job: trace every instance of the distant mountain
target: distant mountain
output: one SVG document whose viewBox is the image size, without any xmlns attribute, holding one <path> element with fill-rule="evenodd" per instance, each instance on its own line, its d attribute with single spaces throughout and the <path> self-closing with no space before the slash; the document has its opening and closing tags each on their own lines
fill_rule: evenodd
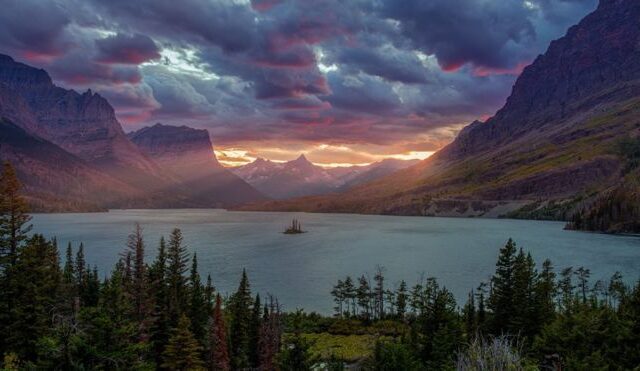
<svg viewBox="0 0 640 371">
<path fill-rule="evenodd" d="M 640 148 L 640 10 L 638 0 L 601 0 L 597 10 L 569 29 L 565 36 L 552 42 L 545 54 L 538 57 L 518 78 L 504 107 L 485 122 L 475 122 L 465 128 L 451 144 L 421 163 L 387 177 L 361 185 L 337 196 L 311 197 L 283 202 L 254 205 L 251 209 L 373 213 L 410 215 L 499 216 L 568 220 L 579 214 L 609 215 L 603 219 L 616 219 L 622 231 L 630 229 L 620 215 L 640 215 L 640 204 L 636 201 L 627 206 L 633 211 L 618 212 L 613 206 L 591 212 L 593 205 L 612 205 L 606 199 L 627 189 L 638 189 L 638 163 L 633 148 Z M 620 150 L 624 143 L 632 143 L 629 150 Z M 637 196 L 617 199 L 639 200 Z M 601 226 L 592 229 L 606 230 L 610 228 Z"/>
<path fill-rule="evenodd" d="M 408 161 L 389 159 L 364 166 L 325 168 L 315 165 L 307 160 L 305 156 L 301 155 L 295 160 L 283 163 L 279 163 L 259 158 L 249 164 L 231 169 L 233 172 L 265 194 L 275 199 L 284 199 L 294 197 L 325 194 L 342 191 L 363 183 L 389 174 L 417 163 L 417 161 Z"/>
<path fill-rule="evenodd" d="M 180 182 L 179 188 L 190 197 L 192 202 L 202 207 L 222 207 L 261 200 L 266 198 L 244 181 L 220 165 L 215 156 L 209 134 L 207 130 L 200 130 L 184 126 L 174 126 L 158 124 L 143 128 L 129 134 L 129 138 L 151 159 Z"/>
<path fill-rule="evenodd" d="M 324 194 L 333 192 L 339 187 L 339 182 L 326 170 L 309 162 L 303 154 L 295 160 L 283 163 L 278 163 L 262 159 L 258 159 L 249 164 L 231 169 L 231 171 L 243 179 L 264 194 L 275 199 L 282 199 L 302 196 Z"/>
<path fill-rule="evenodd" d="M 356 166 L 345 168 L 338 168 L 330 169 L 329 172 L 340 179 L 343 184 L 339 186 L 339 191 L 345 191 L 358 185 L 366 183 L 383 177 L 414 165 L 420 162 L 419 160 L 402 160 L 390 158 L 364 166 Z"/>
</svg>

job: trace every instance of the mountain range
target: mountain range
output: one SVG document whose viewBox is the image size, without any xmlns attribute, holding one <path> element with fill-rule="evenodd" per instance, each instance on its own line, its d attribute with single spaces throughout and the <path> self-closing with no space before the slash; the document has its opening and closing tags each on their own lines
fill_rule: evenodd
<svg viewBox="0 0 640 371">
<path fill-rule="evenodd" d="M 415 164 L 418 160 L 405 160 L 387 159 L 367 165 L 329 168 L 325 168 L 312 164 L 304 155 L 300 155 L 297 159 L 283 163 L 275 162 L 259 158 L 251 163 L 230 170 L 264 194 L 274 199 L 280 199 L 340 192 L 368 181 L 382 177 Z"/>
<path fill-rule="evenodd" d="M 453 142 L 418 164 L 389 176 L 357 186 L 339 195 L 319 196 L 252 205 L 243 209 L 419 215 L 476 216 L 502 216 L 524 218 L 570 220 L 569 228 L 601 230 L 615 232 L 640 230 L 640 138 L 640 2 L 633 0 L 601 0 L 597 9 L 567 31 L 565 36 L 552 42 L 547 51 L 526 68 L 518 78 L 506 103 L 495 115 L 484 122 L 476 121 L 464 128 Z"/>
<path fill-rule="evenodd" d="M 262 194 L 218 164 L 207 131 L 159 125 L 140 130 L 128 136 L 116 118 L 114 110 L 107 100 L 89 90 L 82 94 L 54 85 L 46 71 L 17 62 L 7 55 L 0 55 L 0 159 L 11 162 L 16 168 L 19 178 L 23 181 L 27 197 L 36 211 L 81 211 L 123 207 L 220 207 L 265 199 Z M 193 160 L 187 166 L 176 166 L 185 159 Z"/>
</svg>

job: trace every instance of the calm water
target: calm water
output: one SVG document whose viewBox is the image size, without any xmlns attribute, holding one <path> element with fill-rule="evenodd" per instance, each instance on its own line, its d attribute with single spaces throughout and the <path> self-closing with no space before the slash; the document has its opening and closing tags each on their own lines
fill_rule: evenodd
<svg viewBox="0 0 640 371">
<path fill-rule="evenodd" d="M 56 236 L 61 246 L 84 242 L 87 261 L 98 266 L 101 274 L 109 271 L 117 259 L 135 222 L 139 222 L 144 229 L 149 261 L 154 255 L 161 234 L 167 236 L 175 226 L 182 229 L 188 249 L 197 252 L 201 275 L 211 274 L 215 285 L 221 292 L 231 292 L 236 286 L 243 267 L 247 269 L 253 290 L 276 295 L 287 310 L 300 307 L 325 313 L 331 312 L 332 302 L 329 292 L 336 280 L 348 274 L 358 276 L 368 272 L 372 275 L 377 264 L 385 267 L 388 284 L 395 285 L 403 278 L 412 284 L 422 277 L 434 276 L 454 293 L 461 305 L 468 291 L 492 274 L 499 247 L 510 237 L 531 252 L 539 264 L 548 256 L 558 268 L 585 266 L 592 270 L 592 279 L 607 278 L 615 271 L 621 271 L 630 282 L 640 277 L 640 238 L 563 231 L 563 223 L 490 219 L 432 218 L 322 214 L 232 212 L 221 210 L 116 210 L 108 213 L 70 214 L 40 214 L 33 217 L 34 230 L 51 237 Z M 285 235 L 281 232 L 296 216 L 309 233 L 298 235 Z"/>
</svg>

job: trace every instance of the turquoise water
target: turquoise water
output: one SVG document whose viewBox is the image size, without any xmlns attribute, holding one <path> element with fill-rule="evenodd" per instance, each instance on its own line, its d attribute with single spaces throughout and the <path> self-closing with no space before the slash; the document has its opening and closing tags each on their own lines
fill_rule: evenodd
<svg viewBox="0 0 640 371">
<path fill-rule="evenodd" d="M 510 236 L 521 246 L 530 251 L 539 264 L 546 258 L 550 258 L 558 270 L 568 266 L 584 266 L 592 270 L 592 279 L 608 278 L 616 271 L 621 271 L 630 282 L 640 278 L 640 237 L 604 235 L 563 230 L 563 223 L 518 220 L 375 216 L 335 214 L 232 212 L 221 210 L 116 210 L 106 213 L 68 214 L 38 214 L 33 217 L 34 230 L 50 237 L 56 236 L 61 246 L 84 242 L 87 262 L 98 266 L 102 276 L 110 270 L 124 249 L 127 237 L 136 222 L 140 223 L 144 230 L 149 262 L 155 255 L 160 235 L 168 236 L 173 227 L 181 228 L 189 251 L 197 252 L 201 275 L 211 274 L 215 285 L 222 293 L 234 291 L 242 270 L 246 267 L 254 292 L 276 295 L 286 309 L 304 308 L 325 313 L 330 313 L 333 305 L 329 292 L 336 280 L 348 274 L 356 276 L 369 272 L 372 277 L 376 265 L 384 266 L 388 284 L 394 286 L 403 278 L 411 285 L 422 277 L 434 276 L 453 292 L 461 305 L 468 291 L 490 276 L 493 271 L 498 250 Z M 281 233 L 295 216 L 309 233 L 295 235 L 285 235 Z"/>
</svg>

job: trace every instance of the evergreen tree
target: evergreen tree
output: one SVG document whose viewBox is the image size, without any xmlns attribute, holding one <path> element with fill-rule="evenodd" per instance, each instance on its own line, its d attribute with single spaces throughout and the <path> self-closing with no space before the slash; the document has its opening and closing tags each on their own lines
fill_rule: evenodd
<svg viewBox="0 0 640 371">
<path fill-rule="evenodd" d="M 187 290 L 186 279 L 183 275 L 188 271 L 187 264 L 189 259 L 187 250 L 183 243 L 182 232 L 178 229 L 174 229 L 171 234 L 169 241 L 167 255 L 167 272 L 168 292 L 169 318 L 174 319 L 180 318 L 181 314 L 186 310 L 185 306 Z"/>
<path fill-rule="evenodd" d="M 555 313 L 555 304 L 554 300 L 557 292 L 556 279 L 556 275 L 551 261 L 548 259 L 543 262 L 543 264 L 535 290 L 536 302 L 537 310 L 535 319 L 541 326 L 553 320 Z"/>
<path fill-rule="evenodd" d="M 179 319 L 177 327 L 173 329 L 172 334 L 163 353 L 163 362 L 162 367 L 170 370 L 183 371 L 188 371 L 205 370 L 205 365 L 201 358 L 201 354 L 202 350 L 198 342 L 189 329 L 191 324 L 187 316 L 183 314 Z"/>
<path fill-rule="evenodd" d="M 201 345 L 205 345 L 209 314 L 209 308 L 206 302 L 205 289 L 202 285 L 200 276 L 198 270 L 197 255 L 194 253 L 192 260 L 192 265 L 189 280 L 189 293 L 190 297 L 189 308 L 189 316 L 191 323 L 191 328 L 194 335 Z"/>
<path fill-rule="evenodd" d="M 251 309 L 252 299 L 248 277 L 245 270 L 243 270 L 242 277 L 237 291 L 231 296 L 229 308 L 231 320 L 230 327 L 230 349 L 232 368 L 237 369 L 246 368 L 250 366 L 249 339 L 249 333 L 252 313 Z"/>
<path fill-rule="evenodd" d="M 132 266 L 129 270 L 130 280 L 126 287 L 128 297 L 133 301 L 133 307 L 132 318 L 136 324 L 138 333 L 138 337 L 141 342 L 147 342 L 149 335 L 149 315 L 151 311 L 149 303 L 148 288 L 146 266 L 144 261 L 145 251 L 145 246 L 141 226 L 136 223 L 133 231 L 128 237 L 126 256 L 129 260 L 131 256 Z"/>
<path fill-rule="evenodd" d="M 399 287 L 396 297 L 396 313 L 399 319 L 403 320 L 406 312 L 407 306 L 407 297 L 408 299 L 407 290 L 407 286 L 406 281 L 402 280 Z"/>
<path fill-rule="evenodd" d="M 376 266 L 376 273 L 374 276 L 374 280 L 376 284 L 373 292 L 375 307 L 375 314 L 376 318 L 381 319 L 384 317 L 384 268 L 380 266 Z"/>
<path fill-rule="evenodd" d="M 371 301 L 372 295 L 370 285 L 368 280 L 366 276 L 362 275 L 359 279 L 359 285 L 356 291 L 356 295 L 361 317 L 366 321 L 369 321 L 371 318 Z"/>
<path fill-rule="evenodd" d="M 167 275 L 167 265 L 166 246 L 164 237 L 161 237 L 157 256 L 148 271 L 150 287 L 150 291 L 153 296 L 153 309 L 151 315 L 151 319 L 150 338 L 156 363 L 161 365 L 161 354 L 165 347 L 170 334 L 169 305 Z"/>
<path fill-rule="evenodd" d="M 9 350 L 15 352 L 22 359 L 36 359 L 37 351 L 37 343 L 39 339 L 50 334 L 53 315 L 56 311 L 57 300 L 56 295 L 62 282 L 62 277 L 58 257 L 58 252 L 50 242 L 40 235 L 36 235 L 27 240 L 25 246 L 20 248 L 14 265 L 10 267 L 14 287 L 12 291 L 14 295 L 11 308 L 9 308 L 10 321 L 3 330 L 3 335 L 6 339 Z"/>
<path fill-rule="evenodd" d="M 537 305 L 535 297 L 535 288 L 537 284 L 537 273 L 535 269 L 535 264 L 530 254 L 525 254 L 521 248 L 514 261 L 513 282 L 513 314 L 512 312 L 510 327 L 506 328 L 508 333 L 524 335 L 525 338 L 532 339 L 537 332 L 538 325 L 530 320 L 537 317 Z"/>
<path fill-rule="evenodd" d="M 590 276 L 590 270 L 583 267 L 579 267 L 574 273 L 578 280 L 578 287 L 580 290 L 582 304 L 587 304 L 587 299 L 589 288 L 588 284 Z"/>
<path fill-rule="evenodd" d="M 345 302 L 347 307 L 346 311 L 349 316 L 357 316 L 356 293 L 356 289 L 353 280 L 350 276 L 347 276 L 344 282 L 343 287 L 343 294 Z"/>
<path fill-rule="evenodd" d="M 222 300 L 219 294 L 217 295 L 209 336 L 208 369 L 212 371 L 226 371 L 230 370 L 230 363 L 226 333 L 227 331 L 222 312 Z"/>
<path fill-rule="evenodd" d="M 260 294 L 256 294 L 255 300 L 253 304 L 249 332 L 249 356 L 250 362 L 253 368 L 259 368 L 259 344 L 260 330 L 262 323 L 262 307 L 260 298 Z"/>
<path fill-rule="evenodd" d="M 269 303 L 265 305 L 260 331 L 260 335 L 258 344 L 259 354 L 259 365 L 261 370 L 266 371 L 276 371 L 276 357 L 281 347 L 281 341 L 282 331 L 280 310 L 277 302 L 271 296 L 269 299 Z"/>
<path fill-rule="evenodd" d="M 514 302 L 514 266 L 516 258 L 516 243 L 510 238 L 505 246 L 500 249 L 499 257 L 496 266 L 496 270 L 494 275 L 491 280 L 491 291 L 488 303 L 488 308 L 492 311 L 491 330 L 494 334 L 501 334 L 508 331 L 513 328 L 513 314 L 515 313 Z"/>
<path fill-rule="evenodd" d="M 310 370 L 315 361 L 310 351 L 311 345 L 301 334 L 301 325 L 303 314 L 300 310 L 293 314 L 293 333 L 288 337 L 284 341 L 283 347 L 278 355 L 278 362 L 279 370 L 284 371 L 306 371 Z"/>
<path fill-rule="evenodd" d="M 475 294 L 473 290 L 468 294 L 468 300 L 463 309 L 462 315 L 463 315 L 465 326 L 465 332 L 468 340 L 474 338 L 477 333 L 477 321 L 476 317 Z"/>
<path fill-rule="evenodd" d="M 28 234 L 32 228 L 32 225 L 28 224 L 32 217 L 28 213 L 28 206 L 26 200 L 20 195 L 21 185 L 18 179 L 14 167 L 6 161 L 3 165 L 3 172 L 0 178 L 0 257 L 5 263 L 14 264 L 17 258 L 18 249 L 21 243 L 26 240 Z"/>
</svg>

